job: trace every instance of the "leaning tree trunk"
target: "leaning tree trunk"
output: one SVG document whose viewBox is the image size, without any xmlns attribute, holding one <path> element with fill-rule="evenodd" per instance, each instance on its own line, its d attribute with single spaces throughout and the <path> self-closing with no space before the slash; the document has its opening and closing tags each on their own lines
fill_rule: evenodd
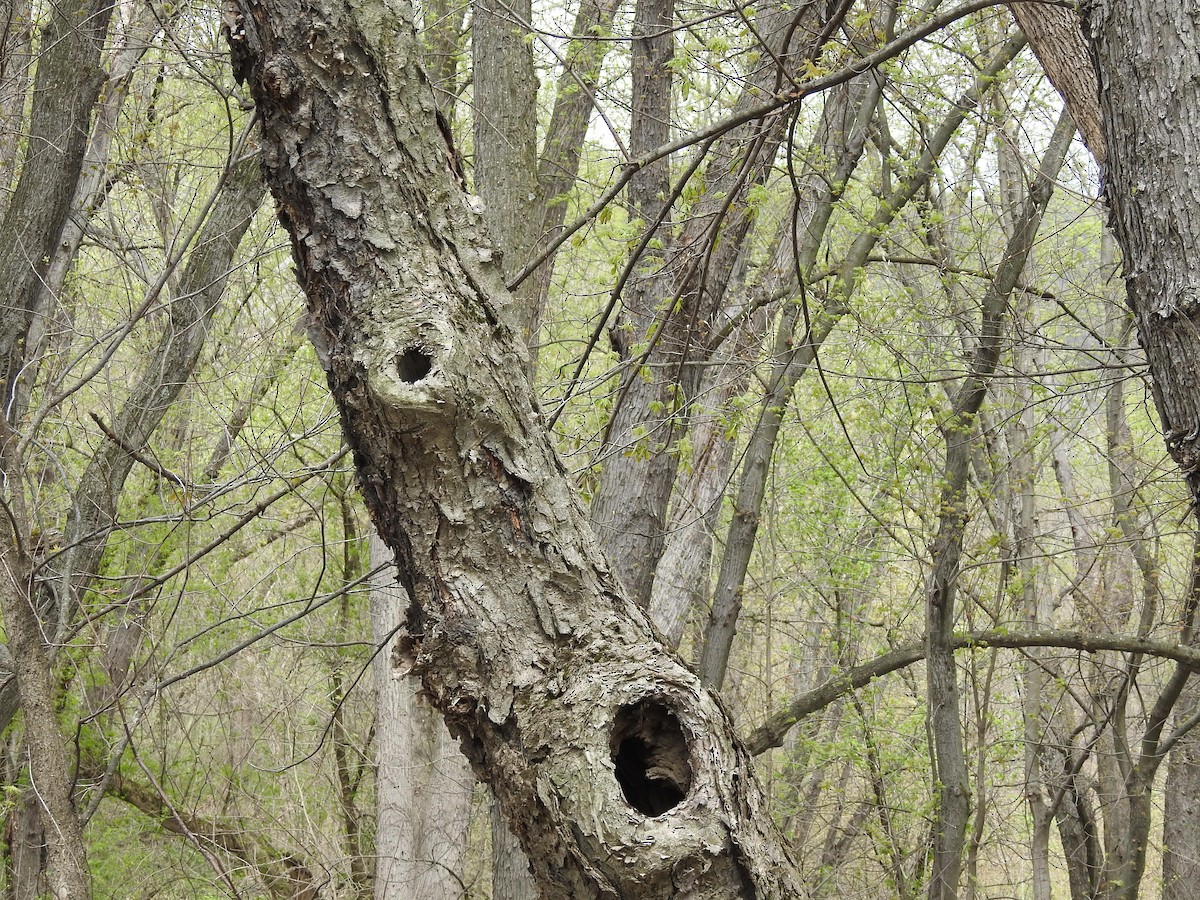
<svg viewBox="0 0 1200 900">
<path fill-rule="evenodd" d="M 1077 126 L 1081 137 L 1097 161 L 1104 164 L 1105 146 L 1095 88 L 1095 75 L 1088 61 L 1079 13 L 1074 9 L 1047 2 L 1018 1 L 1007 4 L 1052 84 L 1058 91 Z"/>
<path fill-rule="evenodd" d="M 416 60 L 411 8 L 400 4 L 245 0 L 231 25 L 235 70 L 249 79 L 264 127 L 264 162 L 309 300 L 312 334 L 354 452 L 365 499 L 412 601 L 397 657 L 416 671 L 480 776 L 490 783 L 529 856 L 543 897 L 795 897 L 803 893 L 745 753 L 718 701 L 661 645 L 640 609 L 620 592 L 618 574 L 608 572 L 530 394 L 524 346 L 511 323 L 496 257 L 451 173 L 451 150 L 435 122 L 433 94 Z"/>
</svg>

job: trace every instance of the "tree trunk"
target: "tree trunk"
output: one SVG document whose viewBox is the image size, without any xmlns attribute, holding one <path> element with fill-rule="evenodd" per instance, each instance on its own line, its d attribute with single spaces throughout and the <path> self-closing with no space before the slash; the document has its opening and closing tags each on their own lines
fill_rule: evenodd
<svg viewBox="0 0 1200 900">
<path fill-rule="evenodd" d="M 24 341 L 32 323 L 34 309 L 46 267 L 53 254 L 81 173 L 89 131 L 89 121 L 105 76 L 100 61 L 112 8 L 110 0 L 76 0 L 55 6 L 43 31 L 34 80 L 34 98 L 29 121 L 26 157 L 4 219 L 0 226 L 0 282 L 6 286 L 8 314 L 0 318 L 0 388 L 8 427 L 21 410 L 14 410 L 10 401 L 17 392 L 24 361 Z M 0 450 L 7 441 L 7 433 L 0 433 Z"/>
<path fill-rule="evenodd" d="M 532 20 L 531 0 L 475 0 L 472 38 L 474 97 L 474 191 L 484 200 L 483 221 L 503 256 L 502 270 L 507 281 L 515 274 L 515 268 L 528 258 L 537 236 L 529 206 L 537 194 L 537 82 L 525 24 Z M 492 813 L 493 900 L 532 900 L 535 891 L 521 847 L 496 810 Z M 540 317 L 535 298 L 526 297 L 535 283 L 529 281 L 517 296 L 512 309 L 527 346 L 536 349 Z"/>
<path fill-rule="evenodd" d="M 970 796 L 963 744 L 957 675 L 952 642 L 956 621 L 955 600 L 963 540 L 967 521 L 967 480 L 974 437 L 973 424 L 984 401 L 999 358 L 1009 298 L 1021 274 L 1074 133 L 1073 123 L 1065 113 L 1059 122 L 1001 260 L 983 298 L 979 338 L 967 374 L 951 398 L 951 411 L 941 425 L 946 449 L 938 531 L 930 550 L 932 562 L 926 585 L 926 671 L 929 726 L 933 744 L 937 801 L 933 834 L 932 870 L 928 887 L 929 900 L 953 900 L 957 898 Z"/>
<path fill-rule="evenodd" d="M 519 23 L 531 21 L 531 0 L 475 0 L 472 43 L 475 111 L 473 187 L 484 203 L 484 220 L 505 258 L 505 276 L 512 277 L 514 267 L 523 264 L 537 236 L 528 210 L 537 193 L 537 83 L 526 29 Z M 516 303 L 516 317 L 528 343 L 536 344 L 537 311 L 532 303 Z"/>
<path fill-rule="evenodd" d="M 819 348 L 842 316 L 832 309 L 821 309 L 802 338 L 798 333 L 807 297 L 787 304 L 780 317 L 771 352 L 772 365 L 759 417 L 746 448 L 731 522 L 726 539 L 698 669 L 706 684 L 719 689 L 723 683 L 741 609 L 745 582 L 762 512 L 770 467 L 786 411 L 798 380 L 815 361 Z M 812 156 L 835 161 L 834 170 L 811 178 L 807 186 L 808 203 L 796 203 L 787 233 L 779 235 L 774 268 L 785 284 L 799 284 L 818 254 L 836 202 L 855 169 L 865 146 L 869 123 L 882 90 L 882 82 L 870 74 L 833 90 L 827 97 Z"/>
<path fill-rule="evenodd" d="M 496 257 L 450 170 L 451 152 L 433 118 L 433 96 L 416 59 L 411 8 L 383 3 L 248 3 L 231 33 L 240 72 L 248 74 L 264 126 L 264 160 L 310 304 L 314 342 L 340 409 L 368 506 L 411 600 L 398 655 L 412 666 L 481 777 L 490 783 L 529 856 L 543 897 L 793 897 L 803 893 L 746 756 L 717 700 L 656 639 L 644 615 L 609 574 L 531 398 L 524 344 L 512 326 Z"/>
<path fill-rule="evenodd" d="M 1114 231 L 1123 252 L 1126 294 L 1153 377 L 1153 392 L 1168 450 L 1179 465 L 1194 498 L 1200 498 L 1200 339 L 1195 323 L 1200 311 L 1200 253 L 1194 237 L 1200 230 L 1200 46 L 1194 8 L 1168 0 L 1131 0 L 1125 3 L 1091 0 L 1082 4 L 1084 30 L 1098 77 L 1100 103 L 1107 153 L 1103 185 Z M 1106 866 L 1104 896 L 1135 898 L 1144 868 L 1146 835 L 1132 832 L 1134 825 L 1149 820 L 1148 783 L 1141 792 L 1130 791 L 1131 833 L 1115 866 Z M 1143 753 L 1144 765 L 1127 775 L 1126 782 L 1153 773 Z M 1178 671 L 1169 686 L 1181 690 L 1186 674 Z M 1169 696 L 1165 690 L 1154 711 L 1162 715 Z"/>
<path fill-rule="evenodd" d="M 1153 374 L 1154 395 L 1169 450 L 1181 469 L 1194 495 L 1200 495 L 1200 390 L 1200 334 L 1193 319 L 1200 311 L 1200 249 L 1191 238 L 1200 232 L 1200 44 L 1193 9 L 1172 0 L 1134 0 L 1124 3 L 1084 2 L 1085 26 L 1100 81 L 1100 102 L 1109 152 L 1103 182 L 1112 225 L 1123 252 L 1127 298 L 1136 318 L 1139 336 Z"/>
<path fill-rule="evenodd" d="M 704 194 L 688 211 L 688 219 L 664 252 L 652 251 L 627 263 L 631 284 L 624 290 L 622 315 L 608 333 L 625 365 L 601 452 L 605 464 L 591 506 L 591 517 L 605 553 L 638 603 L 650 603 L 656 566 L 662 554 L 666 517 L 680 457 L 675 442 L 686 433 L 688 416 L 697 393 L 707 345 L 755 215 L 747 196 L 749 189 L 766 181 L 787 128 L 787 116 L 775 115 L 754 120 L 697 149 L 696 167 L 707 157 Z M 772 3 L 758 10 L 754 25 L 767 44 L 735 109 L 751 108 L 765 94 L 774 92 L 835 24 L 819 20 L 824 11 L 811 4 L 795 12 L 786 4 Z M 646 229 L 666 215 L 671 183 L 661 162 L 652 177 L 637 176 L 630 193 Z M 630 148 L 635 155 L 665 132 L 659 125 Z"/>
<path fill-rule="evenodd" d="M 375 900 L 438 900 L 463 896 L 467 830 L 474 780 L 467 761 L 434 709 L 422 699 L 417 678 L 395 670 L 390 650 L 402 625 L 409 598 L 396 582 L 396 570 L 389 565 L 373 577 L 371 603 L 373 640 L 385 648 L 374 661 L 377 714 L 376 839 Z M 377 536 L 371 535 L 370 550 L 372 571 L 387 563 L 390 555 Z"/>
<path fill-rule="evenodd" d="M 0 221 L 4 219 L 19 158 L 18 150 L 29 83 L 33 23 L 31 19 L 29 0 L 3 0 L 0 4 Z"/>
<path fill-rule="evenodd" d="M 894 188 L 872 218 L 870 227 L 861 229 L 841 263 L 837 282 L 826 305 L 814 315 L 804 339 L 797 344 L 793 333 L 800 320 L 801 308 L 797 303 L 785 308 L 775 337 L 774 358 L 783 362 L 774 366 L 761 418 L 748 446 L 734 514 L 712 604 L 699 669 L 708 684 L 721 685 L 741 610 L 741 589 L 749 561 L 766 483 L 767 469 L 787 401 L 801 375 L 814 363 L 818 349 L 848 308 L 848 302 L 858 284 L 860 272 L 884 234 L 884 229 L 932 178 L 941 155 L 970 111 L 1025 45 L 1023 37 L 1015 35 L 1007 39 L 976 81 L 961 97 L 929 139 L 911 173 Z M 820 247 L 820 237 L 832 212 L 833 192 L 826 187 L 801 240 L 802 258 L 798 260 L 780 244 L 777 252 L 802 272 L 810 266 Z M 851 145 L 843 149 L 838 172 L 829 184 L 845 184 L 857 159 Z"/>
<path fill-rule="evenodd" d="M 28 534 L 7 504 L 0 512 L 0 604 L 23 716 L 23 735 L 28 753 L 31 788 L 41 820 L 40 834 L 45 843 L 45 860 L 48 888 L 58 900 L 85 900 L 90 897 L 89 880 L 82 830 L 72 800 L 72 770 L 66 751 L 68 745 L 58 725 L 56 685 L 34 598 L 33 560 L 22 542 L 22 535 Z M 36 838 L 39 831 L 27 820 L 22 821 Z M 22 869 L 25 876 L 37 876 L 30 865 Z M 26 827 L 19 837 L 27 837 Z"/>
<path fill-rule="evenodd" d="M 1200 805 L 1200 736 L 1194 729 L 1176 745 L 1167 760 L 1163 820 L 1162 900 L 1192 900 L 1200 883 Z M 1185 721 L 1197 712 L 1200 693 L 1194 678 L 1182 697 L 1176 711 L 1177 721 Z"/>
<path fill-rule="evenodd" d="M 547 244 L 561 232 L 568 206 L 566 195 L 574 186 L 578 173 L 584 142 L 595 104 L 595 91 L 599 82 L 603 62 L 614 42 L 603 40 L 591 40 L 589 36 L 610 34 L 614 18 L 625 0 L 582 0 L 571 33 L 580 37 L 570 42 L 563 58 L 563 69 L 556 84 L 555 99 L 539 162 L 537 199 L 531 211 L 531 219 L 540 225 L 533 236 Z M 548 296 L 553 273 L 554 255 L 539 265 L 533 276 L 534 287 L 522 293 L 522 297 L 531 304 L 540 324 L 541 312 Z M 536 333 L 539 327 L 531 327 L 531 332 Z"/>
<path fill-rule="evenodd" d="M 1049 3 L 1021 1 L 1009 3 L 1009 8 L 1051 82 L 1062 97 L 1085 143 L 1097 161 L 1103 166 L 1105 159 L 1105 144 L 1096 92 L 1095 72 L 1091 64 L 1079 14 L 1076 10 Z"/>
</svg>

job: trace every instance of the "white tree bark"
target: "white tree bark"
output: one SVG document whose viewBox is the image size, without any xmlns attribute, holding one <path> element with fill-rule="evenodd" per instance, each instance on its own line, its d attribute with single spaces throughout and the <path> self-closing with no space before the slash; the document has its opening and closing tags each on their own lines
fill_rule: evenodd
<svg viewBox="0 0 1200 900">
<path fill-rule="evenodd" d="M 372 637 L 377 646 L 384 646 L 374 663 L 377 714 L 376 739 L 377 764 L 376 785 L 377 810 L 375 900 L 441 900 L 462 895 L 467 833 L 474 777 L 466 760 L 435 709 L 420 696 L 420 683 L 414 676 L 396 671 L 391 652 L 402 626 L 410 600 L 396 581 L 396 567 L 389 565 L 373 577 L 371 591 Z M 390 553 L 374 533 L 369 541 L 372 571 L 389 561 Z"/>
</svg>

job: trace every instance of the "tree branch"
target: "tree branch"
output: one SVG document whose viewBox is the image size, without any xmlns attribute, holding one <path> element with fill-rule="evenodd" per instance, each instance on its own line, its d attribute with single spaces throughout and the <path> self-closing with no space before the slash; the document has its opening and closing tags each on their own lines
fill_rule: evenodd
<svg viewBox="0 0 1200 900">
<path fill-rule="evenodd" d="M 1190 668 L 1200 670 L 1200 647 L 1128 636 L 1100 634 L 1085 631 L 1055 630 L 1027 633 L 1002 630 L 985 630 L 956 634 L 951 642 L 954 650 L 994 648 L 1019 649 L 1043 647 L 1089 653 L 1108 651 L 1134 653 L 1177 662 Z M 791 728 L 804 718 L 822 709 L 848 692 L 864 687 L 874 680 L 923 660 L 926 654 L 922 644 L 913 643 L 888 652 L 866 663 L 851 667 L 835 675 L 818 687 L 797 696 L 746 737 L 744 742 L 752 754 L 757 755 L 782 744 Z"/>
</svg>

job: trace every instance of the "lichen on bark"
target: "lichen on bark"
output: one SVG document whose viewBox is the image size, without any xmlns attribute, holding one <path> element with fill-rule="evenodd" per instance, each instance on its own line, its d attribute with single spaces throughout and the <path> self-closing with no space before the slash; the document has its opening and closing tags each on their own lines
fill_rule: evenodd
<svg viewBox="0 0 1200 900">
<path fill-rule="evenodd" d="M 481 777 L 491 784 L 531 860 L 544 897 L 794 897 L 802 894 L 749 763 L 718 700 L 667 650 L 642 611 L 623 592 L 598 551 L 579 500 L 553 448 L 528 381 L 526 344 L 511 321 L 498 262 L 480 223 L 477 203 L 463 194 L 452 170 L 453 153 L 436 122 L 434 96 L 416 59 L 411 10 L 401 4 L 246 0 L 242 5 L 245 69 L 263 122 L 265 171 L 292 239 L 298 273 L 310 302 L 311 329 L 354 454 L 363 495 L 411 600 L 407 647 L 412 665 Z M 659 816 L 636 809 L 618 781 L 611 737 L 620 711 L 643 703 L 662 710 L 663 741 L 677 752 L 641 755 L 646 778 L 679 777 L 682 735 L 690 779 L 684 797 Z"/>
</svg>

